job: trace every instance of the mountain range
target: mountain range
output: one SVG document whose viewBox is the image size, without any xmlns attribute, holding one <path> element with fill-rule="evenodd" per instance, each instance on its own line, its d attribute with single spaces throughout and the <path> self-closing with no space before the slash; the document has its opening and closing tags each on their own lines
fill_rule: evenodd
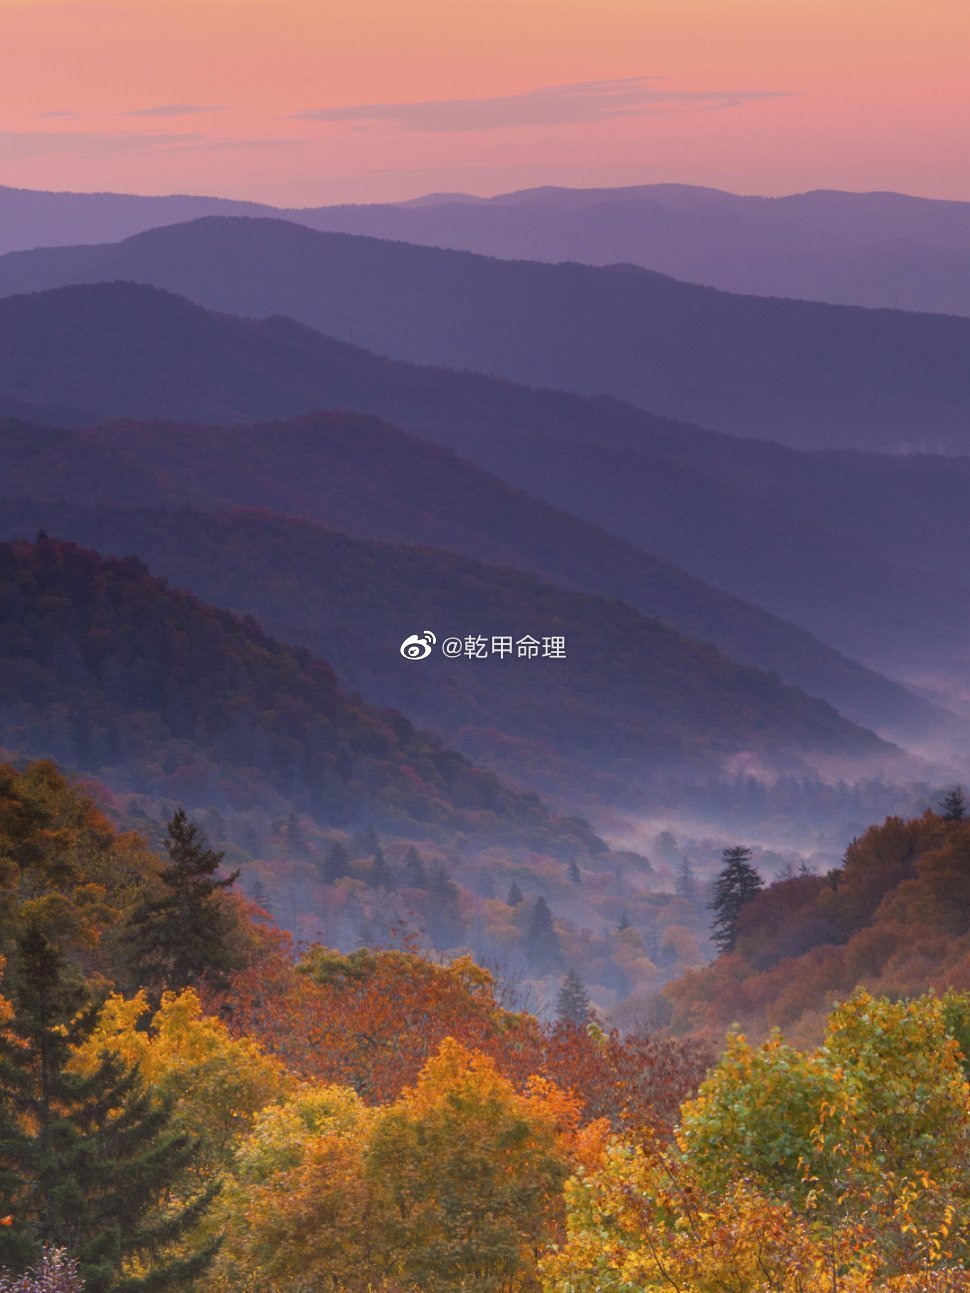
<svg viewBox="0 0 970 1293">
<path fill-rule="evenodd" d="M 647 787 L 668 778 L 709 780 L 741 767 L 804 774 L 819 769 L 904 775 L 903 756 L 822 702 L 758 669 L 740 667 L 713 648 L 695 643 L 624 604 L 552 586 L 524 573 L 426 548 L 366 541 L 266 512 L 205 513 L 187 508 L 129 509 L 15 502 L 2 508 L 4 533 L 32 533 L 42 526 L 114 556 L 137 553 L 157 572 L 206 601 L 255 618 L 277 638 L 326 656 L 343 685 L 436 731 L 467 756 L 525 785 L 573 803 L 638 803 Z M 421 662 L 404 659 L 398 647 L 414 632 L 430 626 L 438 637 L 474 638 L 483 654 L 448 660 L 437 651 Z M 564 639 L 564 658 L 521 659 L 511 645 L 529 634 L 538 642 L 557 634 Z M 510 654 L 495 654 L 493 637 L 507 636 Z"/>
<path fill-rule="evenodd" d="M 294 809 L 338 827 L 370 822 L 405 835 L 475 839 L 574 855 L 575 850 L 603 852 L 605 847 L 582 822 L 553 818 L 535 795 L 518 792 L 413 726 L 397 712 L 380 710 L 340 689 L 331 666 L 309 652 L 278 644 L 249 620 L 209 606 L 159 580 L 136 558 L 104 559 L 94 552 L 40 535 L 35 543 L 0 544 L 0 745 L 30 757 L 54 757 L 78 771 L 96 776 L 115 791 L 178 798 L 188 805 L 235 809 L 259 805 L 275 812 Z"/>
<path fill-rule="evenodd" d="M 626 262 L 728 291 L 940 313 L 970 314 L 970 203 L 929 199 L 888 192 L 859 193 L 821 190 L 773 198 L 738 195 L 707 187 L 658 184 L 609 189 L 537 188 L 482 199 L 465 194 L 431 194 L 411 202 L 280 209 L 265 204 L 204 197 L 144 197 L 120 194 L 49 193 L 0 187 L 0 253 L 66 244 L 112 242 L 155 227 L 212 215 L 281 217 L 322 231 L 350 233 L 469 251 L 510 259 L 604 265 Z"/>
<path fill-rule="evenodd" d="M 536 390 L 466 372 L 422 368 L 381 358 L 283 319 L 252 321 L 216 315 L 153 288 L 101 283 L 0 300 L 0 410 L 62 425 L 154 416 L 196 423 L 248 422 L 330 406 L 376 414 L 426 439 L 361 422 L 327 441 L 326 452 L 340 459 L 333 473 L 314 458 L 314 432 L 289 427 L 287 456 L 269 453 L 259 432 L 246 442 L 259 471 L 226 451 L 227 437 L 187 433 L 103 431 L 81 438 L 7 428 L 3 492 L 146 502 L 175 499 L 203 505 L 266 507 L 369 538 L 429 544 L 492 562 L 506 562 L 590 591 L 617 596 L 691 637 L 713 642 L 742 663 L 773 669 L 865 723 L 907 738 L 929 726 L 902 700 L 821 648 L 818 637 L 870 665 L 959 697 L 970 627 L 970 582 L 949 558 L 970 542 L 964 480 L 970 459 L 798 451 L 659 418 L 617 401 Z M 467 461 L 433 449 L 427 438 L 441 442 Z M 311 495 L 304 484 L 309 471 L 318 484 Z"/>
</svg>

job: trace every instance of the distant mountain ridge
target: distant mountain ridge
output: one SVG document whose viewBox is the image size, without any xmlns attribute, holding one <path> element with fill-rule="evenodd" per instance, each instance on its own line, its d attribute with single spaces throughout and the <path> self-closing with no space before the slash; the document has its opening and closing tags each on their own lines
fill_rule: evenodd
<svg viewBox="0 0 970 1293">
<path fill-rule="evenodd" d="M 380 710 L 341 690 L 329 665 L 308 652 L 280 644 L 247 621 L 168 587 L 135 558 L 107 561 L 95 552 L 42 536 L 34 543 L 0 544 L 0 745 L 32 757 L 53 757 L 74 770 L 94 775 L 119 792 L 149 793 L 224 808 L 259 804 L 276 811 L 286 803 L 334 826 L 371 820 L 406 834 L 453 835 L 564 851 L 605 848 L 585 824 L 553 818 L 535 795 L 521 794 L 414 727 L 401 714 Z"/>
<path fill-rule="evenodd" d="M 269 513 L 242 512 L 209 514 L 186 508 L 95 508 L 23 500 L 0 507 L 0 537 L 44 529 L 117 557 L 136 552 L 155 571 L 211 603 L 254 617 L 276 637 L 327 658 L 345 686 L 432 729 L 466 755 L 529 787 L 581 804 L 591 789 L 597 802 L 641 803 L 649 785 L 674 777 L 723 777 L 737 759 L 810 776 L 814 768 L 902 772 L 906 761 L 826 705 L 762 671 L 740 667 L 710 647 L 697 644 L 619 602 L 555 587 L 520 572 L 431 549 L 366 541 Z M 483 658 L 447 660 L 438 652 L 419 664 L 402 658 L 398 647 L 417 627 L 453 637 L 482 639 Z M 564 637 L 564 659 L 528 661 L 493 654 L 492 635 L 527 635 Z"/>
<path fill-rule="evenodd" d="M 970 204 L 891 193 L 819 190 L 773 198 L 739 195 L 703 186 L 650 184 L 606 189 L 537 188 L 485 198 L 456 193 L 432 194 L 400 203 L 293 208 L 207 197 L 49 193 L 0 187 L 0 254 L 42 246 L 114 241 L 156 227 L 212 214 L 282 217 L 319 230 L 369 235 L 514 259 L 581 262 L 600 266 L 625 261 L 682 279 L 737 292 L 941 313 L 970 314 Z"/>
<path fill-rule="evenodd" d="M 692 421 L 732 434 L 755 435 L 801 447 L 970 450 L 970 319 L 742 296 L 688 284 L 633 266 L 596 267 L 517 262 L 344 234 L 321 233 L 281 220 L 208 217 L 136 235 L 119 244 L 16 253 L 0 258 L 0 294 L 8 295 L 70 284 L 130 280 L 173 291 L 211 310 L 252 317 L 281 314 L 355 345 L 411 362 L 472 369 L 535 386 L 620 398 L 656 414 Z"/>
<path fill-rule="evenodd" d="M 970 581 L 949 559 L 970 544 L 970 524 L 959 460 L 806 453 L 657 418 L 616 401 L 531 390 L 484 376 L 394 363 L 281 318 L 259 322 L 218 316 L 152 288 L 110 283 L 0 300 L 0 410 L 66 424 L 158 416 L 194 423 L 247 423 L 325 407 L 363 410 L 445 445 L 491 474 L 487 477 L 439 450 L 371 422 L 318 423 L 354 488 L 333 489 L 309 427 L 278 430 L 318 483 L 311 501 L 302 475 L 268 452 L 263 432 L 242 433 L 256 470 L 225 454 L 232 437 L 141 429 L 128 446 L 121 430 L 73 438 L 9 427 L 4 437 L 5 491 L 151 503 L 179 498 L 204 506 L 263 506 L 372 538 L 419 542 L 529 569 L 549 579 L 621 598 L 695 639 L 713 641 L 735 659 L 774 670 L 858 719 L 908 739 L 918 720 L 902 694 L 812 641 L 805 629 L 880 668 L 928 678 L 963 674 L 970 626 Z M 801 632 L 755 610 L 752 602 L 802 626 Z M 547 508 L 508 487 L 522 487 L 556 506 Z"/>
</svg>

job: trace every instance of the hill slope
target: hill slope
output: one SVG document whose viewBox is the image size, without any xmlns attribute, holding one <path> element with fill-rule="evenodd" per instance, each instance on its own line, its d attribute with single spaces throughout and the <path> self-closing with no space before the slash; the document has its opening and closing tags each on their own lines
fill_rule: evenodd
<svg viewBox="0 0 970 1293">
<path fill-rule="evenodd" d="M 335 827 L 372 819 L 398 832 L 470 837 L 555 850 L 602 847 L 587 827 L 553 819 L 535 796 L 510 791 L 496 778 L 416 729 L 398 713 L 381 711 L 341 691 L 331 667 L 307 652 L 278 644 L 249 621 L 212 608 L 154 578 L 138 559 L 105 560 L 92 551 L 42 538 L 35 544 L 0 544 L 0 744 L 20 755 L 52 757 L 117 789 L 161 795 L 216 807 L 267 806 L 278 812 L 289 805 Z"/>
<path fill-rule="evenodd" d="M 265 513 L 205 514 L 185 509 L 88 509 L 61 505 L 13 504 L 3 522 L 7 531 L 32 532 L 39 524 L 117 556 L 136 552 L 157 571 L 208 601 L 254 615 L 273 634 L 328 658 L 344 684 L 433 728 L 464 753 L 531 787 L 558 793 L 565 801 L 617 801 L 640 807 L 658 783 L 672 777 L 694 780 L 734 774 L 740 758 L 748 768 L 769 767 L 773 773 L 839 768 L 855 778 L 882 771 L 903 774 L 905 760 L 820 702 L 760 671 L 741 668 L 710 647 L 699 646 L 622 604 L 552 587 L 522 573 L 423 548 L 372 543 Z M 413 632 L 431 627 L 439 639 L 481 637 L 482 658 L 405 660 L 398 648 Z M 525 635 L 565 637 L 566 658 L 526 660 L 493 653 L 493 634 L 516 641 Z"/>
<path fill-rule="evenodd" d="M 945 716 L 893 683 L 831 650 L 808 634 L 724 594 L 627 544 L 514 489 L 438 447 L 369 418 L 319 413 L 293 422 L 231 428 L 124 423 L 83 431 L 44 429 L 21 423 L 0 424 L 0 456 L 5 464 L 0 493 L 107 504 L 188 503 L 199 508 L 258 507 L 305 519 L 364 538 L 429 545 L 530 571 L 558 584 L 622 600 L 695 640 L 712 641 L 741 662 L 769 669 L 827 699 L 858 720 L 904 738 L 923 739 L 946 725 Z M 9 500 L 0 512 L 16 519 L 16 509 Z M 65 533 L 54 508 L 49 526 Z M 1 532 L 12 538 L 10 523 Z"/>
<path fill-rule="evenodd" d="M 9 294 L 74 283 L 129 279 L 176 291 L 211 309 L 253 316 L 281 313 L 371 350 L 412 361 L 473 368 L 527 383 L 591 394 L 610 394 L 667 416 L 689 419 L 730 433 L 759 435 L 797 445 L 890 449 L 918 445 L 943 450 L 970 447 L 970 320 L 736 295 L 681 282 L 632 266 L 595 267 L 501 261 L 466 253 L 314 231 L 281 220 L 211 217 L 141 233 L 119 244 L 15 253 L 0 259 L 0 293 Z"/>
<path fill-rule="evenodd" d="M 0 405 L 20 414 L 48 403 L 51 418 L 67 424 L 121 416 L 168 416 L 190 421 L 248 421 L 326 406 L 370 411 L 450 446 L 482 467 L 629 541 L 623 545 L 491 482 L 402 437 L 381 447 L 395 471 L 375 476 L 363 455 L 355 459 L 356 504 L 352 509 L 322 470 L 317 486 L 331 510 L 310 512 L 299 471 L 283 494 L 266 486 L 287 469 L 255 445 L 263 481 L 232 463 L 240 488 L 218 496 L 221 503 L 266 506 L 370 537 L 427 542 L 488 560 L 508 561 L 624 599 L 695 638 L 713 641 L 737 659 L 774 669 L 869 724 L 903 721 L 902 696 L 869 699 L 870 687 L 858 672 L 839 683 L 844 667 L 830 657 L 811 664 L 819 646 L 709 588 L 710 582 L 774 612 L 878 667 L 926 678 L 963 676 L 970 628 L 970 578 L 952 570 L 952 554 L 970 546 L 970 518 L 954 461 L 854 455 L 831 458 L 733 438 L 658 418 L 618 402 L 529 389 L 482 376 L 394 363 L 285 320 L 249 321 L 216 316 L 155 289 L 117 284 L 63 289 L 0 301 Z M 54 440 L 11 432 L 5 447 L 6 489 L 48 494 L 81 479 L 93 498 L 112 498 L 105 436 L 96 438 L 102 476 L 77 461 L 69 474 L 52 459 Z M 119 497 L 153 501 L 159 478 L 146 495 L 147 471 L 130 453 Z M 180 497 L 211 501 L 229 464 L 217 458 Z M 394 529 L 396 474 L 409 481 L 416 514 Z M 486 491 L 495 509 L 472 544 L 462 538 Z M 630 543 L 694 573 L 695 581 L 634 553 Z M 521 538 L 527 512 L 533 554 L 525 561 Z M 452 501 L 457 488 L 474 499 L 468 513 Z M 125 453 L 123 436 L 115 436 L 110 454 Z M 367 526 L 355 519 L 366 498 Z M 180 449 L 191 457 L 203 451 L 195 444 Z"/>
</svg>

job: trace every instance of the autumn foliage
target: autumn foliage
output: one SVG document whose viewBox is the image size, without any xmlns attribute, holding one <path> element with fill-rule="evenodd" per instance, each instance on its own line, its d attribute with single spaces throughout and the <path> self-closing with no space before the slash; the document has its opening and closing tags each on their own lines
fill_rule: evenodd
<svg viewBox="0 0 970 1293">
<path fill-rule="evenodd" d="M 145 1095 L 179 1160 L 153 1221 L 166 1238 L 164 1262 L 148 1247 L 102 1264 L 99 1288 L 119 1293 L 138 1287 L 232 1293 L 747 1293 L 953 1293 L 970 1287 L 970 995 L 849 992 L 820 1021 L 818 1044 L 802 1046 L 774 1031 L 757 1043 L 734 1030 L 719 1056 L 700 1040 L 603 1031 L 597 1021 L 549 1023 L 501 1003 L 493 975 L 466 956 L 432 961 L 415 947 L 342 953 L 318 944 L 295 950 L 225 889 L 219 891 L 238 967 L 161 989 L 132 982 L 124 932 L 163 880 L 165 863 L 138 836 L 122 835 L 49 763 L 1 772 L 0 843 L 6 998 L 0 998 L 0 1040 L 25 1074 L 33 1061 L 17 1041 L 28 930 L 64 962 L 64 990 L 96 1003 L 83 1026 L 55 1029 L 63 1089 L 87 1090 L 94 1075 L 110 1071 Z M 961 913 L 960 866 L 968 851 L 967 827 L 929 816 L 914 823 L 889 822 L 853 845 L 838 879 L 803 876 L 763 891 L 741 913 L 736 948 L 708 973 L 717 984 L 724 965 L 747 965 L 749 986 L 800 929 L 838 931 L 844 976 L 894 919 L 926 931 L 932 920 L 951 949 L 970 933 Z M 0 1275 L 0 1289 L 80 1293 L 69 1232 L 45 1255 L 21 1202 L 31 1194 L 9 1146 L 28 1147 L 38 1128 L 14 1101 L 11 1063 L 1 1068 L 0 1221 L 17 1240 L 18 1268 Z M 102 1201 L 113 1197 L 90 1170 L 76 1178 Z M 102 1137 L 118 1111 L 98 1114 Z M 170 1217 L 190 1218 L 191 1226 L 166 1230 Z M 70 1134 L 81 1147 L 86 1131 L 75 1119 Z M 69 1192 L 57 1215 L 71 1216 Z"/>
</svg>

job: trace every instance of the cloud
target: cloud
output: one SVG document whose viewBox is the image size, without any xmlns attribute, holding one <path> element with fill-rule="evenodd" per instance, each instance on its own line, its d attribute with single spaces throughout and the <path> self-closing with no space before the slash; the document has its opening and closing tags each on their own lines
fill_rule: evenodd
<svg viewBox="0 0 970 1293">
<path fill-rule="evenodd" d="M 671 106 L 717 108 L 738 106 L 749 101 L 786 97 L 786 92 L 731 90 L 707 91 L 681 91 L 662 88 L 653 77 L 637 77 L 540 88 L 521 94 L 478 99 L 437 100 L 405 103 L 366 104 L 302 111 L 295 119 L 322 121 L 384 121 L 409 131 L 473 131 L 519 126 L 550 125 L 597 121 L 623 116 L 638 115 Z"/>
<path fill-rule="evenodd" d="M 53 153 L 110 154 L 140 151 L 146 149 L 182 145 L 204 139 L 200 134 L 158 134 L 118 133 L 110 134 L 75 132 L 20 132 L 0 131 L 0 158 L 15 159 Z"/>
<path fill-rule="evenodd" d="M 171 117 L 227 111 L 228 109 L 223 105 L 167 104 L 129 110 L 120 115 L 131 117 Z"/>
</svg>

